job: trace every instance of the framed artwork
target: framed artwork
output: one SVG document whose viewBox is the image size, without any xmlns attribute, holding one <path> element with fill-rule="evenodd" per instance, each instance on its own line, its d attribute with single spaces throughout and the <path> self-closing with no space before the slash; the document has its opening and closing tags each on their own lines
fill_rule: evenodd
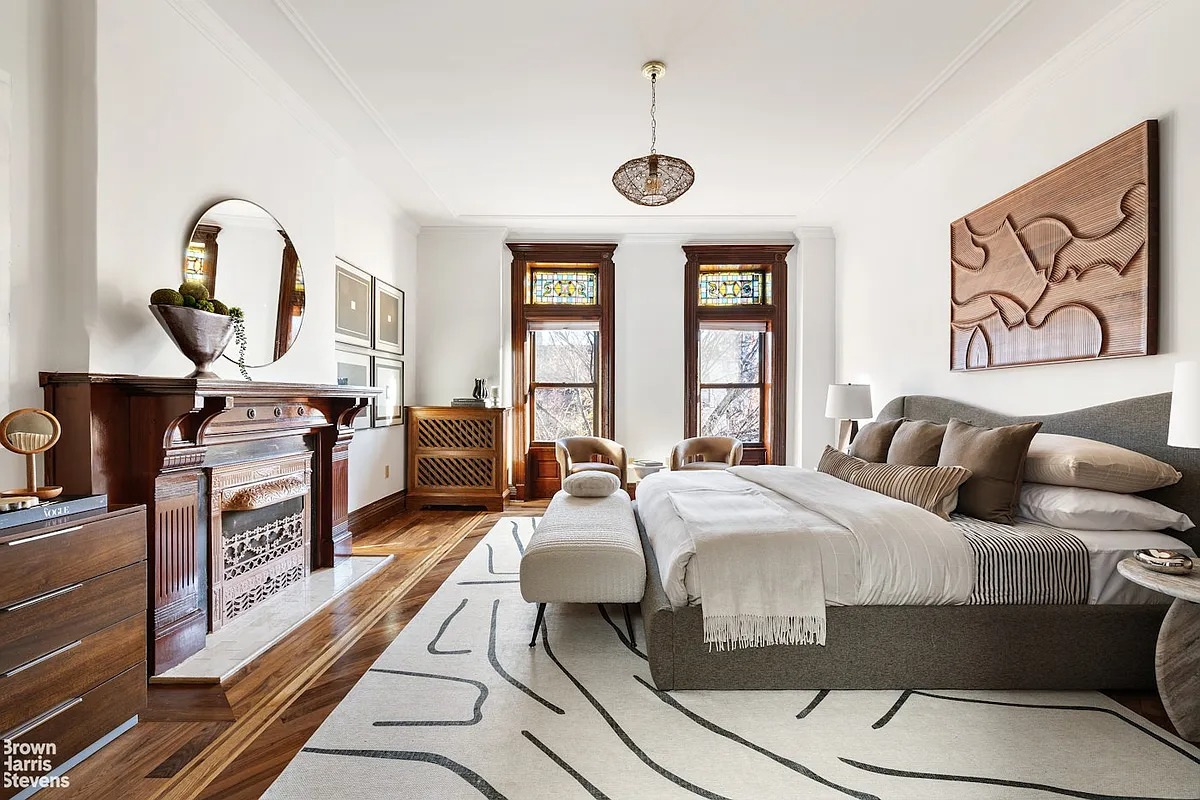
<svg viewBox="0 0 1200 800">
<path fill-rule="evenodd" d="M 403 424 L 404 404 L 404 363 L 398 360 L 377 355 L 373 359 L 374 381 L 373 386 L 383 390 L 375 403 L 373 418 L 373 426 L 380 427 Z"/>
<path fill-rule="evenodd" d="M 335 349 L 337 372 L 337 382 L 339 386 L 371 386 L 373 381 L 372 357 L 369 352 L 345 345 L 337 345 Z M 358 414 L 355 418 L 353 427 L 357 430 L 371 427 L 375 409 L 369 407 Z"/>
<path fill-rule="evenodd" d="M 404 355 L 404 306 L 405 296 L 404 292 L 377 278 L 374 280 L 375 294 L 375 350 L 400 355 Z"/>
<path fill-rule="evenodd" d="M 335 312 L 335 341 L 368 348 L 372 347 L 373 324 L 373 293 L 372 276 L 338 257 L 336 265 Z"/>
<path fill-rule="evenodd" d="M 1158 303 L 1158 121 L 1149 119 L 950 224 L 950 359 L 952 372 L 1038 364 L 1149 355 L 1157 353 Z"/>
</svg>

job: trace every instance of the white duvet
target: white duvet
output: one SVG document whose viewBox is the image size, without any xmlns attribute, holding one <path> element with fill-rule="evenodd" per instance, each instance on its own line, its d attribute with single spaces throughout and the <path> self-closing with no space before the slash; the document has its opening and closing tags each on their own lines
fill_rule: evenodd
<svg viewBox="0 0 1200 800">
<path fill-rule="evenodd" d="M 921 605 L 965 603 L 975 582 L 973 556 L 963 537 L 947 522 L 919 508 L 849 484 L 815 471 L 793 467 L 738 467 L 728 471 L 662 472 L 649 476 L 637 486 L 638 509 L 652 546 L 668 599 L 676 609 L 698 599 L 695 585 L 689 586 L 689 565 L 696 552 L 693 538 L 671 502 L 670 492 L 700 488 L 733 491 L 752 486 L 784 508 L 795 521 L 798 535 L 812 536 L 820 559 L 827 605 Z"/>
</svg>

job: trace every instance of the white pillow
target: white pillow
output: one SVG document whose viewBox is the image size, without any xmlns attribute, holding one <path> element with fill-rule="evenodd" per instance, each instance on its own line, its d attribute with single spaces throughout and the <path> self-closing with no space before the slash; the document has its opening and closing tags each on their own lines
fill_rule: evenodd
<svg viewBox="0 0 1200 800">
<path fill-rule="evenodd" d="M 574 497 L 606 497 L 617 491 L 620 483 L 618 476 L 605 471 L 587 469 L 571 474 L 562 481 L 562 488 Z"/>
<path fill-rule="evenodd" d="M 1168 528 L 1184 531 L 1195 526 L 1188 517 L 1161 504 L 1140 496 L 1085 488 L 1028 483 L 1022 485 L 1016 512 L 1018 516 L 1063 528 L 1082 530 L 1137 531 L 1156 531 Z"/>
</svg>

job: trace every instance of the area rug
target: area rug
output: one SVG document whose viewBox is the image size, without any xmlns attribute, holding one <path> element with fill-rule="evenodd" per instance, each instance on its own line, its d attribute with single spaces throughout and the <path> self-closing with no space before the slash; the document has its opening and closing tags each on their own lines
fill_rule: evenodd
<svg viewBox="0 0 1200 800">
<path fill-rule="evenodd" d="M 1200 752 L 1096 692 L 984 691 L 656 691 L 642 651 L 626 640 L 619 607 L 553 606 L 547 610 L 547 634 L 528 647 L 536 610 L 519 596 L 518 562 L 538 520 L 506 517 L 484 537 L 328 718 L 268 791 L 267 798 L 565 798 L 759 800 L 770 798 L 843 798 L 991 800 L 1061 796 L 1080 798 L 1200 798 Z"/>
</svg>

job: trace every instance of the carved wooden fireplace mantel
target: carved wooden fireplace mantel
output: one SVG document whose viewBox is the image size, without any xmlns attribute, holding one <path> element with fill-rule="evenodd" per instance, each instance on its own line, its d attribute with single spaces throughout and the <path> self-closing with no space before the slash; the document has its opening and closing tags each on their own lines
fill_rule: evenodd
<svg viewBox="0 0 1200 800">
<path fill-rule="evenodd" d="M 310 566 L 327 567 L 351 549 L 347 501 L 348 461 L 353 419 L 380 390 L 362 387 L 73 373 L 41 373 L 46 406 L 62 423 L 62 438 L 46 459 L 47 480 L 71 494 L 107 493 L 112 503 L 143 503 L 147 506 L 150 585 L 150 673 L 159 674 L 203 648 L 206 634 L 253 603 L 306 574 Z"/>
</svg>

